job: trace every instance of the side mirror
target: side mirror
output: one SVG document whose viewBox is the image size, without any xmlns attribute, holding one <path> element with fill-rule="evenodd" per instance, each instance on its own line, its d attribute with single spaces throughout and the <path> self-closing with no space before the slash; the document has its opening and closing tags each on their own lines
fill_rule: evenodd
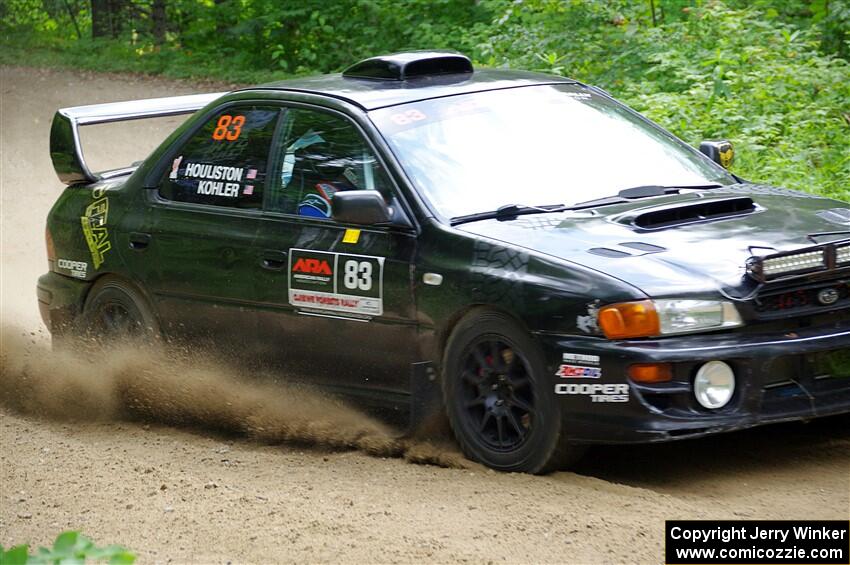
<svg viewBox="0 0 850 565">
<path fill-rule="evenodd" d="M 731 142 L 724 140 L 719 140 L 715 141 L 703 141 L 698 148 L 701 152 L 726 169 L 730 168 L 734 159 L 734 151 Z"/>
<path fill-rule="evenodd" d="M 374 190 L 350 190 L 335 192 L 332 199 L 332 218 L 341 223 L 345 223 L 365 225 L 385 224 L 390 222 L 391 211 L 380 193 Z"/>
</svg>

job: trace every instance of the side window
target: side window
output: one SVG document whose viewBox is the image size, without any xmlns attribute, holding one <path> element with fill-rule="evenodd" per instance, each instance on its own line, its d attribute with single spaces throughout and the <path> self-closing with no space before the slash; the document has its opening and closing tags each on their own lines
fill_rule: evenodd
<svg viewBox="0 0 850 565">
<path fill-rule="evenodd" d="M 273 107 L 247 106 L 234 106 L 221 111 L 212 117 L 178 152 L 160 184 L 159 192 L 162 197 L 169 200 L 239 208 L 261 208 L 266 181 L 269 150 L 280 110 Z"/>
<path fill-rule="evenodd" d="M 349 120 L 331 113 L 301 109 L 291 109 L 285 113 L 279 145 L 275 149 L 276 172 L 266 203 L 267 210 L 318 218 L 331 218 L 331 200 L 335 192 L 342 190 L 379 190 L 388 200 L 391 193 L 389 181 L 384 171 L 358 130 Z"/>
</svg>

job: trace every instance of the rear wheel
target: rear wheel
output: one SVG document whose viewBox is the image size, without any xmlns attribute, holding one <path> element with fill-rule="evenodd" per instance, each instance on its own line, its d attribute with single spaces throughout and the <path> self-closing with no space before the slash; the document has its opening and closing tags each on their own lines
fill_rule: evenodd
<svg viewBox="0 0 850 565">
<path fill-rule="evenodd" d="M 553 392 L 549 389 L 543 356 L 538 346 L 525 331 L 508 316 L 496 312 L 480 311 L 460 321 L 448 342 L 443 363 L 443 394 L 448 417 L 456 438 L 467 456 L 497 470 L 541 473 L 550 472 L 580 455 L 578 448 L 569 445 L 563 437 L 559 408 Z"/>
<path fill-rule="evenodd" d="M 106 278 L 97 282 L 90 292 L 82 314 L 83 330 L 87 335 L 105 343 L 129 339 L 151 339 L 158 335 L 158 328 L 155 317 L 142 294 L 130 284 L 120 279 Z"/>
</svg>

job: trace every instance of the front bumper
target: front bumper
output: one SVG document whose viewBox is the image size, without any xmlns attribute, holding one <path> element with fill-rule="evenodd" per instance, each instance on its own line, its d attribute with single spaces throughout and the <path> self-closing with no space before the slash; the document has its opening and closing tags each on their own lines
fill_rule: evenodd
<svg viewBox="0 0 850 565">
<path fill-rule="evenodd" d="M 754 334 L 732 333 L 682 336 L 653 340 L 614 341 L 597 338 L 538 335 L 550 362 L 553 390 L 562 393 L 562 413 L 567 432 L 576 441 L 591 443 L 657 442 L 735 430 L 775 422 L 799 420 L 850 412 L 850 321 L 845 320 L 825 326 L 794 330 L 784 334 Z M 735 370 L 736 390 L 730 403 L 718 410 L 709 410 L 697 405 L 692 392 L 693 377 L 701 364 L 714 360 L 725 361 Z M 650 385 L 631 382 L 627 376 L 628 366 L 642 363 L 671 363 L 674 381 Z M 577 371 L 571 367 L 593 365 L 597 357 L 599 370 Z"/>
<path fill-rule="evenodd" d="M 42 320 L 53 335 L 60 335 L 72 326 L 81 313 L 86 296 L 93 283 L 68 277 L 52 272 L 48 272 L 39 278 L 37 284 L 37 294 L 39 310 Z"/>
</svg>

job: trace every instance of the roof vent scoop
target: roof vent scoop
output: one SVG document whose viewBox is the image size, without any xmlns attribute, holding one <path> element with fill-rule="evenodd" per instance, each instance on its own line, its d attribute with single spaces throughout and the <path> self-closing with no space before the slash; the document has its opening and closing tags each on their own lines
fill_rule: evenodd
<svg viewBox="0 0 850 565">
<path fill-rule="evenodd" d="M 363 60 L 349 67 L 342 73 L 345 78 L 400 81 L 421 77 L 454 74 L 473 73 L 473 67 L 469 58 L 459 53 L 451 51 L 413 51 L 380 56 Z"/>
</svg>

